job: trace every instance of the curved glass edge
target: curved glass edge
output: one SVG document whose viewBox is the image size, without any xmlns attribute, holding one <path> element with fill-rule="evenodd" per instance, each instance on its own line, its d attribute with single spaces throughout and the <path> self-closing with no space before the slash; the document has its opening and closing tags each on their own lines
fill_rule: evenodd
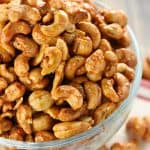
<svg viewBox="0 0 150 150">
<path fill-rule="evenodd" d="M 124 101 L 115 112 L 111 115 L 105 120 L 101 123 L 97 125 L 89 130 L 85 132 L 64 140 L 58 140 L 49 142 L 37 143 L 30 143 L 18 141 L 1 138 L 0 139 L 0 145 L 5 145 L 9 147 L 18 147 L 22 149 L 26 149 L 33 148 L 31 149 L 46 148 L 55 148 L 56 146 L 59 147 L 64 147 L 62 146 L 73 144 L 74 142 L 78 142 L 95 135 L 97 133 L 102 131 L 103 132 L 102 126 L 107 126 L 107 124 L 116 118 L 116 116 L 122 112 L 127 106 L 129 102 L 130 101 L 134 98 L 139 88 L 142 75 L 142 68 L 141 55 L 138 44 L 133 32 L 129 26 L 127 28 L 132 40 L 132 46 L 136 54 L 138 62 L 136 68 L 135 67 L 135 72 L 136 76 L 133 82 L 130 90 L 130 94 L 127 99 L 124 100 Z M 107 8 L 110 8 L 103 3 L 96 0 L 96 5 Z"/>
</svg>

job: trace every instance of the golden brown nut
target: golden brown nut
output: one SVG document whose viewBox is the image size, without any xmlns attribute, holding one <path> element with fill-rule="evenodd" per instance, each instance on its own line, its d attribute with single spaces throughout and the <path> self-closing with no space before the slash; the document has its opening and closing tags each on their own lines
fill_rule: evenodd
<svg viewBox="0 0 150 150">
<path fill-rule="evenodd" d="M 19 105 L 21 106 L 17 109 L 16 116 L 17 120 L 20 126 L 21 128 L 22 126 L 22 128 L 26 134 L 31 134 L 32 132 L 32 125 L 31 127 L 32 121 L 32 110 L 30 106 L 22 104 L 23 105 Z"/>
<path fill-rule="evenodd" d="M 41 66 L 42 70 L 41 74 L 44 76 L 49 74 L 55 72 L 55 71 L 60 64 L 62 60 L 62 51 L 56 47 L 49 47 L 47 48 L 46 48 L 43 59 L 41 63 Z"/>
<path fill-rule="evenodd" d="M 95 124 L 97 124 L 101 122 L 105 119 L 110 115 L 111 115 L 114 110 L 116 109 L 116 105 L 114 103 L 110 102 L 107 102 L 101 105 L 95 110 L 94 114 L 94 118 Z"/>
<path fill-rule="evenodd" d="M 55 140 L 56 138 L 53 134 L 53 133 L 45 131 L 38 131 L 40 132 L 36 132 L 35 137 L 35 142 L 43 142 Z"/>
<path fill-rule="evenodd" d="M 99 49 L 97 50 L 93 53 L 86 59 L 85 66 L 87 73 L 88 78 L 93 81 L 95 82 L 96 81 L 100 80 L 102 77 L 102 75 L 106 65 L 104 58 L 103 52 Z"/>
<path fill-rule="evenodd" d="M 6 24 L 2 31 L 1 36 L 1 40 L 7 42 L 11 41 L 12 38 L 17 34 L 24 34 L 26 35 L 30 33 L 31 31 L 31 27 L 26 23 L 22 21 L 18 21 L 20 22 L 13 22 L 15 23 L 8 22 L 10 23 Z"/>
<path fill-rule="evenodd" d="M 62 139 L 70 137 L 85 131 L 91 128 L 91 126 L 88 122 L 80 121 L 75 121 L 73 122 L 66 122 L 55 124 L 53 127 L 54 134 L 58 139 Z"/>
<path fill-rule="evenodd" d="M 45 4 L 46 6 L 46 2 L 43 0 L 27 0 L 27 3 L 32 6 L 39 7 L 39 8 L 44 6 Z"/>
<path fill-rule="evenodd" d="M 5 97 L 6 99 L 4 100 L 12 102 L 17 100 L 19 98 L 23 96 L 25 92 L 25 86 L 22 84 L 18 82 L 15 82 L 11 84 L 5 89 Z"/>
<path fill-rule="evenodd" d="M 33 91 L 30 95 L 28 100 L 31 107 L 36 111 L 42 111 L 47 109 L 53 105 L 54 101 L 51 96 L 49 92 L 45 90 L 36 90 L 38 91 Z"/>
<path fill-rule="evenodd" d="M 6 80 L 2 77 L 0 77 L 0 92 L 9 86 L 8 85 L 8 84 Z"/>
<path fill-rule="evenodd" d="M 53 97 L 54 97 L 56 101 L 63 100 L 63 101 L 67 101 L 70 106 L 71 106 L 73 110 L 76 110 L 82 107 L 83 101 L 83 97 L 78 89 L 74 88 L 73 86 L 67 85 L 62 85 L 58 87 L 54 92 Z"/>
<path fill-rule="evenodd" d="M 99 47 L 103 52 L 107 51 L 111 51 L 112 49 L 112 47 L 110 43 L 107 39 L 101 39 L 101 41 Z"/>
<path fill-rule="evenodd" d="M 76 75 L 77 76 L 81 76 L 86 74 L 86 72 L 85 63 L 84 65 L 77 69 L 75 76 Z"/>
<path fill-rule="evenodd" d="M 32 123 L 33 130 L 34 132 L 43 131 L 50 130 L 53 124 L 51 123 L 53 123 L 51 117 L 50 116 L 45 114 L 42 114 L 33 118 L 33 125 Z"/>
<path fill-rule="evenodd" d="M 107 36 L 113 39 L 117 39 L 116 40 L 120 39 L 123 35 L 123 30 L 119 24 L 115 23 L 107 25 L 105 24 L 101 24 L 100 27 L 102 33 Z"/>
<path fill-rule="evenodd" d="M 7 20 L 8 22 L 8 11 L 9 7 L 8 4 L 0 4 L 0 22 L 5 23 Z"/>
<path fill-rule="evenodd" d="M 53 15 L 52 11 L 51 11 L 47 12 L 47 13 L 44 17 L 43 15 L 42 21 L 45 25 L 46 24 L 52 21 L 53 17 Z"/>
<path fill-rule="evenodd" d="M 38 46 L 32 39 L 22 35 L 17 35 L 14 40 L 13 44 L 15 48 L 23 52 L 23 55 L 27 57 L 35 57 L 38 53 Z"/>
<path fill-rule="evenodd" d="M 63 32 L 65 31 L 68 25 L 69 21 L 69 19 L 67 13 L 61 10 L 59 10 L 55 12 L 54 17 L 54 23 L 50 25 L 43 25 L 41 28 L 42 33 L 47 36 L 53 37 L 57 37 L 58 36 Z"/>
<path fill-rule="evenodd" d="M 97 109 L 95 108 L 101 104 L 101 89 L 97 83 L 94 83 L 89 81 L 84 83 L 84 87 L 88 102 L 88 109 Z"/>
<path fill-rule="evenodd" d="M 73 52 L 77 55 L 85 56 L 89 56 L 89 55 L 92 51 L 93 50 L 92 47 L 92 41 L 88 36 L 86 37 L 81 37 L 83 38 L 80 37 L 76 38 L 74 43 Z"/>
<path fill-rule="evenodd" d="M 4 102 L 2 108 L 2 112 L 4 113 L 10 111 L 14 110 L 13 109 L 13 105 L 14 106 L 12 102 L 7 102 L 3 100 Z M 3 98 L 3 97 L 2 96 L 2 98 Z"/>
<path fill-rule="evenodd" d="M 143 62 L 143 78 L 150 79 L 150 58 L 145 58 Z"/>
<path fill-rule="evenodd" d="M 0 119 L 0 134 L 4 133 L 2 132 L 6 132 L 10 130 L 11 130 L 12 126 L 12 122 L 10 120 L 6 119 Z"/>
<path fill-rule="evenodd" d="M 85 58 L 81 56 L 75 56 L 71 58 L 70 58 L 66 64 L 65 69 L 65 77 L 70 80 L 71 80 L 75 77 L 75 73 L 77 69 L 81 67 L 85 62 Z"/>
<path fill-rule="evenodd" d="M 98 28 L 97 27 L 97 26 L 89 22 L 80 22 L 78 25 L 79 29 L 80 29 L 85 32 L 89 34 L 91 38 L 93 43 L 93 47 L 94 49 L 98 48 L 101 38 L 101 35 Z"/>
</svg>

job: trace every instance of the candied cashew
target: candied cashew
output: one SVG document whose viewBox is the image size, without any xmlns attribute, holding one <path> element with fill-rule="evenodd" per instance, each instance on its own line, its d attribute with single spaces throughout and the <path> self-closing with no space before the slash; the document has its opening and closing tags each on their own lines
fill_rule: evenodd
<svg viewBox="0 0 150 150">
<path fill-rule="evenodd" d="M 69 55 L 69 51 L 68 47 L 66 43 L 63 39 L 59 38 L 57 40 L 56 47 L 62 51 L 62 60 L 65 61 L 70 57 Z"/>
<path fill-rule="evenodd" d="M 36 24 L 40 19 L 41 21 L 41 17 L 40 12 L 37 8 L 30 7 L 32 6 L 25 5 L 21 4 L 23 5 L 12 5 L 8 11 L 8 17 L 11 22 L 16 22 L 20 20 L 22 20 L 26 21 L 32 25 Z"/>
<path fill-rule="evenodd" d="M 55 140 L 56 138 L 53 134 L 53 133 L 45 131 L 38 131 L 40 132 L 36 132 L 35 135 L 35 142 L 43 142 Z"/>
<path fill-rule="evenodd" d="M 52 120 L 52 119 L 49 115 L 45 114 L 41 114 L 41 115 L 34 117 L 33 116 L 32 127 L 34 132 L 43 131 L 50 130 L 52 126 L 53 121 Z"/>
<path fill-rule="evenodd" d="M 126 26 L 128 19 L 127 21 L 127 16 L 123 10 L 104 10 L 104 12 L 102 12 L 106 22 L 109 23 L 117 23 L 123 27 Z"/>
<path fill-rule="evenodd" d="M 66 78 L 71 80 L 72 79 L 75 77 L 76 70 L 82 66 L 85 62 L 85 58 L 81 56 L 75 56 L 71 58 L 70 58 L 66 64 L 65 69 L 65 76 Z"/>
<path fill-rule="evenodd" d="M 5 97 L 6 101 L 12 102 L 17 100 L 19 98 L 23 96 L 25 92 L 25 86 L 19 82 L 15 82 L 11 84 L 5 89 Z"/>
<path fill-rule="evenodd" d="M 77 37 L 75 40 L 73 48 L 73 52 L 77 55 L 85 56 L 89 56 L 93 49 L 92 46 L 92 40 L 87 36 L 85 37 Z"/>
<path fill-rule="evenodd" d="M 98 48 L 101 38 L 101 34 L 99 30 L 96 25 L 93 24 L 89 22 L 83 22 L 85 21 L 81 22 L 78 24 L 78 28 L 83 31 L 90 35 L 91 39 L 92 39 L 93 47 L 94 49 Z"/>
<path fill-rule="evenodd" d="M 68 25 L 69 21 L 69 19 L 67 13 L 61 10 L 59 10 L 55 12 L 54 17 L 54 23 L 49 25 L 44 25 L 41 27 L 41 31 L 42 31 L 44 35 L 52 37 L 56 37 L 60 35 L 61 33 L 65 31 Z"/>
<path fill-rule="evenodd" d="M 8 13 L 9 5 L 7 4 L 0 4 L 0 22 L 4 24 L 4 23 L 8 21 Z"/>
<path fill-rule="evenodd" d="M 16 22 L 12 23 L 10 22 L 4 26 L 4 27 L 1 34 L 1 40 L 7 42 L 11 41 L 12 38 L 17 34 L 25 34 L 25 35 L 30 33 L 31 32 L 31 28 L 28 24 L 23 21 L 18 21 L 20 22 Z"/>
<path fill-rule="evenodd" d="M 29 61 L 28 63 L 29 60 L 30 59 L 22 54 L 21 54 L 19 55 L 18 55 L 14 61 L 14 70 L 17 76 L 22 77 L 24 77 L 28 75 L 29 73 L 30 66 L 29 65 Z"/>
<path fill-rule="evenodd" d="M 66 85 L 62 85 L 58 87 L 54 92 L 53 97 L 54 97 L 56 102 L 60 100 L 62 100 L 67 101 L 73 110 L 76 110 L 82 107 L 83 103 L 83 97 L 79 91 L 79 90 L 73 87 L 74 86 Z"/>
<path fill-rule="evenodd" d="M 48 11 L 50 12 L 46 12 L 48 13 L 44 15 L 42 19 L 42 21 L 45 25 L 46 24 L 52 21 L 53 17 L 53 15 L 52 11 Z"/>
<path fill-rule="evenodd" d="M 105 24 L 101 24 L 100 26 L 101 32 L 105 35 L 109 37 L 117 40 L 121 38 L 123 35 L 123 30 L 119 24 L 115 23 L 107 25 Z"/>
<path fill-rule="evenodd" d="M 75 78 L 71 81 L 79 84 L 81 84 L 88 81 L 88 78 L 85 76 L 80 76 Z"/>
<path fill-rule="evenodd" d="M 15 48 L 23 52 L 22 54 L 27 57 L 35 57 L 38 53 L 38 46 L 32 39 L 22 35 L 17 35 L 14 40 L 13 44 Z"/>
<path fill-rule="evenodd" d="M 133 68 L 130 67 L 124 63 L 118 63 L 117 66 L 117 72 L 122 73 L 131 81 L 133 80 L 135 76 L 135 72 Z"/>
<path fill-rule="evenodd" d="M 135 67 L 137 63 L 137 59 L 135 54 L 133 50 L 125 48 L 121 48 L 116 50 L 116 55 L 118 56 L 119 62 L 127 64 L 129 67 L 134 68 Z"/>
<path fill-rule="evenodd" d="M 81 121 L 87 122 L 91 125 L 93 126 L 94 124 L 94 118 L 93 120 L 92 116 L 89 116 L 86 115 L 82 116 L 78 119 Z"/>
<path fill-rule="evenodd" d="M 72 122 L 68 122 L 58 123 L 53 126 L 54 135 L 59 139 L 62 139 L 70 137 L 80 133 L 86 131 L 91 128 L 91 126 L 88 122 L 80 121 L 76 121 Z"/>
<path fill-rule="evenodd" d="M 33 91 L 30 95 L 28 100 L 29 104 L 33 109 L 33 110 L 38 111 L 43 111 L 47 109 L 53 105 L 54 101 L 51 96 L 49 92 L 44 90 L 35 90 L 37 91 Z"/>
<path fill-rule="evenodd" d="M 0 75 L 8 81 L 8 83 L 14 82 L 16 79 L 16 75 L 14 73 L 10 72 L 8 68 L 7 69 L 6 64 L 0 64 Z"/>
<path fill-rule="evenodd" d="M 41 30 L 41 25 L 40 24 L 36 24 L 33 28 L 32 33 L 32 37 L 34 40 L 34 42 L 35 40 L 37 44 L 38 43 L 40 45 L 47 44 L 51 45 L 55 45 L 57 40 L 57 38 L 44 35 Z"/>
<path fill-rule="evenodd" d="M 99 49 L 97 50 L 90 55 L 86 60 L 85 65 L 86 70 L 88 75 L 87 75 L 89 79 L 93 81 L 97 81 L 101 79 L 103 71 L 104 71 L 106 64 L 104 58 L 103 52 Z M 93 78 L 93 76 L 95 77 L 97 78 Z"/>
<path fill-rule="evenodd" d="M 21 128 L 22 126 L 22 128 L 26 134 L 31 134 L 32 132 L 32 125 L 31 127 L 32 123 L 32 110 L 30 106 L 22 104 L 23 105 L 19 105 L 21 106 L 17 109 L 16 116 L 17 120 L 20 126 Z"/>
<path fill-rule="evenodd" d="M 2 132 L 6 132 L 10 130 L 11 130 L 12 126 L 12 122 L 8 119 L 0 119 L 0 134 L 4 133 Z"/>
<path fill-rule="evenodd" d="M 47 75 L 51 73 L 54 73 L 57 68 L 60 64 L 62 60 L 62 51 L 56 47 L 49 47 L 47 48 L 46 48 L 43 59 L 41 63 L 42 72 L 40 73 L 44 76 Z"/>
<path fill-rule="evenodd" d="M 112 47 L 110 43 L 107 39 L 101 39 L 101 41 L 99 47 L 103 52 L 107 51 L 111 51 L 112 49 Z"/>
<path fill-rule="evenodd" d="M 94 114 L 94 118 L 95 124 L 97 124 L 101 122 L 105 119 L 110 115 L 111 115 L 114 110 L 116 109 L 116 105 L 114 103 L 110 102 L 107 102 L 101 105 L 95 110 Z"/>
<path fill-rule="evenodd" d="M 101 104 L 101 95 L 102 97 L 101 93 L 101 89 L 97 83 L 94 83 L 90 81 L 84 83 L 84 87 L 88 102 L 88 109 L 97 109 L 95 108 Z"/>
</svg>

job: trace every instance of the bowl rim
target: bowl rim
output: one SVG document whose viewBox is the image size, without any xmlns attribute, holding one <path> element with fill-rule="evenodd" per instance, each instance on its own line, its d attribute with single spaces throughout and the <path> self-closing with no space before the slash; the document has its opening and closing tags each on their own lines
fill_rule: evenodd
<svg viewBox="0 0 150 150">
<path fill-rule="evenodd" d="M 10 147 L 18 147 L 22 149 L 29 149 L 48 148 L 52 148 L 61 147 L 75 143 L 91 137 L 92 136 L 96 135 L 99 132 L 103 132 L 103 127 L 108 124 L 113 120 L 114 120 L 117 115 L 122 112 L 123 112 L 124 108 L 126 108 L 128 104 L 128 102 L 132 100 L 135 96 L 139 88 L 142 75 L 142 66 L 141 55 L 137 41 L 135 36 L 132 30 L 128 25 L 127 28 L 127 29 L 131 37 L 132 42 L 132 46 L 134 50 L 137 57 L 138 62 L 135 69 L 135 73 L 136 75 L 134 80 L 130 88 L 130 94 L 121 104 L 118 108 L 118 109 L 113 112 L 107 119 L 97 125 L 93 127 L 87 131 L 71 137 L 65 139 L 52 141 L 37 143 L 30 142 L 26 142 L 11 140 L 3 138 L 0 138 L 0 145 L 2 145 Z M 106 8 L 110 9 L 107 5 L 102 2 L 96 0 L 95 3 L 99 7 Z"/>
</svg>

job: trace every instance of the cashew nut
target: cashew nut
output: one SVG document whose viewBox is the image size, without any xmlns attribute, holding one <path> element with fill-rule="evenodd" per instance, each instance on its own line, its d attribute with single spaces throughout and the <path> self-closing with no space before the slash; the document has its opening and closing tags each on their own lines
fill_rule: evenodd
<svg viewBox="0 0 150 150">
<path fill-rule="evenodd" d="M 57 40 L 56 47 L 62 51 L 62 60 L 65 61 L 70 57 L 69 55 L 69 51 L 68 47 L 66 43 L 63 39 L 59 38 Z"/>
<path fill-rule="evenodd" d="M 81 56 L 75 56 L 71 58 L 70 58 L 66 64 L 65 69 L 65 74 L 66 78 L 71 80 L 72 79 L 74 78 L 75 74 L 77 69 L 81 67 L 85 62 L 85 58 Z"/>
<path fill-rule="evenodd" d="M 85 66 L 87 73 L 88 78 L 93 81 L 97 81 L 101 79 L 103 71 L 104 71 L 106 64 L 104 58 L 103 52 L 99 49 L 97 50 L 93 53 L 86 59 Z"/>
<path fill-rule="evenodd" d="M 19 124 L 22 128 L 26 134 L 31 134 L 32 132 L 32 110 L 30 106 L 22 104 L 17 110 L 16 115 L 17 120 Z"/>
<path fill-rule="evenodd" d="M 18 82 L 15 82 L 11 84 L 5 89 L 5 96 L 6 100 L 11 102 L 15 101 L 19 98 L 23 96 L 25 92 L 25 86 L 22 84 Z"/>
<path fill-rule="evenodd" d="M 39 7 L 39 8 L 44 6 L 46 3 L 44 0 L 27 0 L 28 4 L 32 6 Z"/>
<path fill-rule="evenodd" d="M 86 82 L 85 81 L 84 86 L 85 92 L 87 96 L 88 104 L 88 109 L 97 109 L 95 108 L 101 104 L 101 98 L 102 94 L 101 93 L 101 89 L 97 83 L 94 83 L 90 81 Z"/>
<path fill-rule="evenodd" d="M 116 109 L 116 105 L 114 103 L 110 102 L 107 102 L 101 105 L 95 110 L 94 114 L 94 118 L 95 124 L 97 124 L 101 122 L 105 119 L 111 114 L 112 114 L 112 112 Z"/>
<path fill-rule="evenodd" d="M 14 40 L 13 44 L 15 48 L 23 52 L 23 55 L 27 57 L 35 57 L 38 53 L 38 45 L 30 38 L 26 37 L 22 35 L 17 35 Z"/>
<path fill-rule="evenodd" d="M 0 77 L 0 92 L 2 92 L 6 87 L 7 89 L 8 85 L 7 80 L 6 80 L 2 77 Z"/>
<path fill-rule="evenodd" d="M 41 74 L 44 76 L 49 74 L 55 72 L 55 71 L 60 64 L 62 60 L 62 51 L 56 47 L 50 47 L 46 48 L 43 59 L 41 65 L 42 70 Z"/>
<path fill-rule="evenodd" d="M 109 37 L 117 40 L 121 38 L 123 35 L 123 30 L 119 24 L 115 23 L 107 25 L 105 24 L 101 24 L 100 26 L 101 32 L 105 35 Z"/>
<path fill-rule="evenodd" d="M 7 22 L 8 20 L 8 11 L 9 7 L 8 4 L 0 4 L 0 22 L 3 23 Z"/>
<path fill-rule="evenodd" d="M 22 5 L 24 4 L 20 5 L 12 5 L 8 11 L 8 17 L 11 22 L 16 22 L 20 20 L 23 20 L 28 22 L 32 25 L 36 24 L 40 19 L 41 21 L 41 16 L 39 10 L 30 6 L 26 5 Z"/>
<path fill-rule="evenodd" d="M 45 25 L 46 24 L 52 21 L 53 17 L 53 15 L 52 11 L 50 11 L 48 12 L 47 13 L 45 16 L 44 15 L 42 21 Z"/>
<path fill-rule="evenodd" d="M 54 134 L 58 139 L 62 139 L 70 137 L 80 133 L 86 131 L 91 128 L 91 126 L 88 122 L 80 121 L 75 121 L 73 122 L 67 122 L 59 123 L 55 124 L 53 128 Z"/>
<path fill-rule="evenodd" d="M 65 31 L 68 25 L 69 21 L 69 19 L 67 13 L 61 10 L 59 10 L 55 12 L 54 17 L 54 23 L 50 25 L 43 25 L 41 28 L 41 30 L 43 33 L 44 34 L 47 36 L 56 37 L 60 35 L 61 33 Z"/>
<path fill-rule="evenodd" d="M 61 100 L 67 101 L 73 110 L 76 110 L 82 107 L 83 101 L 83 96 L 81 94 L 78 89 L 77 89 L 72 86 L 66 85 L 61 85 L 63 86 L 59 86 L 55 91 L 53 95 L 54 96 L 56 101 Z"/>
<path fill-rule="evenodd" d="M 78 55 L 85 56 L 89 56 L 89 55 L 92 51 L 93 50 L 92 45 L 92 41 L 88 36 L 86 37 L 79 38 L 81 37 L 79 37 L 75 39 L 74 47 L 73 48 L 73 52 Z"/>
<path fill-rule="evenodd" d="M 45 114 L 41 114 L 40 116 L 37 116 L 33 118 L 33 122 L 32 127 L 33 125 L 33 130 L 34 132 L 43 131 L 50 130 L 52 126 L 52 120 L 49 115 Z"/>
<path fill-rule="evenodd" d="M 86 69 L 84 64 L 83 66 L 82 66 L 79 68 L 77 70 L 75 74 L 77 76 L 81 76 L 85 74 L 86 74 Z"/>
<path fill-rule="evenodd" d="M 112 49 L 112 47 L 110 43 L 107 39 L 101 39 L 101 41 L 99 47 L 103 52 L 107 51 L 111 51 Z"/>
<path fill-rule="evenodd" d="M 38 91 L 33 91 L 30 95 L 28 101 L 30 106 L 36 111 L 42 111 L 47 109 L 53 105 L 54 101 L 48 91 L 42 90 L 36 90 Z"/>
<path fill-rule="evenodd" d="M 55 140 L 56 138 L 53 134 L 53 133 L 45 131 L 38 131 L 40 132 L 36 132 L 35 137 L 35 142 L 43 142 Z"/>
<path fill-rule="evenodd" d="M 99 44 L 100 44 L 101 36 L 100 32 L 96 25 L 93 24 L 89 22 L 83 22 L 85 21 L 81 22 L 78 24 L 79 29 L 80 29 L 85 32 L 89 34 L 92 40 L 93 46 L 94 49 L 98 48 Z"/>
<path fill-rule="evenodd" d="M 124 48 L 120 48 L 122 49 L 117 49 L 116 51 L 117 57 L 118 55 L 119 62 L 127 64 L 129 67 L 134 68 L 136 66 L 137 62 L 136 56 L 133 50 Z"/>
<path fill-rule="evenodd" d="M 87 77 L 85 76 L 79 76 L 81 77 L 77 77 L 72 80 L 72 82 L 74 82 L 80 84 L 81 84 L 88 81 Z"/>
<path fill-rule="evenodd" d="M 118 63 L 117 66 L 117 72 L 124 74 L 131 82 L 133 80 L 135 76 L 135 72 L 134 69 L 123 63 Z"/>
<path fill-rule="evenodd" d="M 17 56 L 14 62 L 14 70 L 17 76 L 22 77 L 24 77 L 28 75 L 30 67 L 29 64 L 28 60 L 29 62 L 29 58 L 25 56 L 22 54 L 21 54 Z"/>
<path fill-rule="evenodd" d="M 51 45 L 55 45 L 57 40 L 57 38 L 53 37 L 47 36 L 42 33 L 40 24 L 36 24 L 33 29 L 32 32 L 32 37 L 34 40 L 34 42 L 35 40 L 37 44 L 38 43 L 40 45 L 47 44 Z"/>
</svg>

